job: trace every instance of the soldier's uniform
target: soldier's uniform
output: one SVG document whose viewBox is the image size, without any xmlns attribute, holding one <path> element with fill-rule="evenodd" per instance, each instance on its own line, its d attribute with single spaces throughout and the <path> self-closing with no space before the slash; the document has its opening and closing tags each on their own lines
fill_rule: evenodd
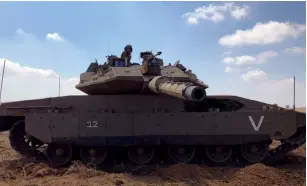
<svg viewBox="0 0 307 186">
<path fill-rule="evenodd" d="M 126 59 L 127 59 L 127 61 L 130 65 L 131 63 L 130 62 L 131 58 L 131 54 L 133 50 L 131 45 L 126 45 L 123 52 L 122 51 L 121 58 Z"/>
</svg>

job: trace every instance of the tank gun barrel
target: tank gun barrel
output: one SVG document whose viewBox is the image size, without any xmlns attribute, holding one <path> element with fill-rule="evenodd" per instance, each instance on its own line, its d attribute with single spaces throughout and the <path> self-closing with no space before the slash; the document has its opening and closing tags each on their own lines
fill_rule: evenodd
<svg viewBox="0 0 307 186">
<path fill-rule="evenodd" d="M 168 79 L 161 76 L 156 76 L 158 77 L 155 77 L 150 81 L 148 86 L 150 90 L 159 94 L 163 94 L 178 98 L 195 102 L 200 102 L 204 100 L 206 96 L 206 92 L 204 87 L 196 86 L 183 82 L 175 82 L 168 80 Z"/>
</svg>

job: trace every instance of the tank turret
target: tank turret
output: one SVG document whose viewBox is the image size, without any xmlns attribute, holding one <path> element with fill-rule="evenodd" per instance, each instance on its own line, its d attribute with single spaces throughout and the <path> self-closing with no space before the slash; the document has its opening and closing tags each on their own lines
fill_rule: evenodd
<svg viewBox="0 0 307 186">
<path fill-rule="evenodd" d="M 120 58 L 115 55 L 111 55 L 107 56 L 107 60 L 103 65 L 99 65 L 97 61 L 95 63 L 91 63 L 86 72 L 82 73 L 80 76 L 80 83 L 75 87 L 78 89 L 89 95 L 121 94 L 160 94 L 178 98 L 181 99 L 196 102 L 200 102 L 204 100 L 206 96 L 206 92 L 205 89 L 209 87 L 198 80 L 197 76 L 181 64 L 179 60 L 174 63 L 174 65 L 170 65 L 164 66 L 163 58 L 157 57 L 163 53 L 158 51 L 155 55 L 150 51 L 145 51 L 140 53 L 140 57 L 142 60 L 142 64 L 132 63 L 128 62 L 124 59 Z"/>
</svg>

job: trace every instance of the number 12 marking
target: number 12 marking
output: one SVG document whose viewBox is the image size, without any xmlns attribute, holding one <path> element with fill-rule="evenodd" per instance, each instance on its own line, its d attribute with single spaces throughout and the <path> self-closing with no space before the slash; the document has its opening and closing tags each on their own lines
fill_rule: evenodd
<svg viewBox="0 0 307 186">
<path fill-rule="evenodd" d="M 90 128 L 97 128 L 98 126 L 98 121 L 87 121 L 87 124 L 89 124 L 85 127 Z"/>
</svg>

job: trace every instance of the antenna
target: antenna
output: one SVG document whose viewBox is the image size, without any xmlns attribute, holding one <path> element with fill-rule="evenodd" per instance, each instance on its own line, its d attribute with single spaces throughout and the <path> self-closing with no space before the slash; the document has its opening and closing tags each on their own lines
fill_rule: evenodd
<svg viewBox="0 0 307 186">
<path fill-rule="evenodd" d="M 0 94 L 0 106 L 2 102 L 1 99 L 2 94 L 3 82 L 5 69 L 6 61 L 5 59 L 4 61 L 2 75 L 1 83 Z"/>
<path fill-rule="evenodd" d="M 60 87 L 61 89 L 60 84 L 60 77 L 59 75 L 58 82 L 58 87 L 59 85 L 58 93 L 59 98 L 60 96 Z"/>
<path fill-rule="evenodd" d="M 294 80 L 294 84 L 292 85 L 294 85 L 293 90 L 293 110 L 295 110 L 295 75 L 293 79 Z"/>
</svg>

